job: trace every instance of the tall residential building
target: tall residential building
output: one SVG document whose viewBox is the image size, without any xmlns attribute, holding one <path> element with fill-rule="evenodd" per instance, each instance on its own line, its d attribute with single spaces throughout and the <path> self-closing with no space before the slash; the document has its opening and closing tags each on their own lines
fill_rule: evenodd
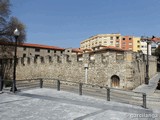
<svg viewBox="0 0 160 120">
<path fill-rule="evenodd" d="M 146 54 L 147 54 L 147 43 L 146 42 L 142 42 L 141 40 L 141 44 L 140 48 L 141 46 L 140 51 L 141 49 L 143 53 Z M 148 49 L 149 53 L 150 56 L 151 54 L 151 45 L 150 43 L 148 48 L 150 49 Z"/>
<path fill-rule="evenodd" d="M 80 43 L 80 49 L 84 50 L 88 49 L 86 50 L 94 50 L 98 48 L 96 47 L 102 47 L 109 46 L 117 48 L 120 48 L 124 50 L 131 50 L 135 52 L 141 51 L 145 54 L 147 54 L 147 44 L 146 42 L 142 42 L 140 37 L 128 36 L 121 36 L 121 34 L 117 33 L 119 34 L 99 34 L 91 37 L 85 40 Z M 149 45 L 149 55 L 151 55 L 151 45 Z"/>
<path fill-rule="evenodd" d="M 94 47 L 102 45 L 105 46 L 113 46 L 119 48 L 121 48 L 121 34 L 117 33 L 119 34 L 99 34 L 91 37 L 85 40 L 80 43 L 80 48 L 83 49 L 92 49 Z"/>
<path fill-rule="evenodd" d="M 121 48 L 125 50 L 133 50 L 133 36 L 122 36 L 121 41 Z"/>
<path fill-rule="evenodd" d="M 141 49 L 141 44 L 140 37 L 133 37 L 133 51 L 136 52 L 140 51 Z"/>
</svg>

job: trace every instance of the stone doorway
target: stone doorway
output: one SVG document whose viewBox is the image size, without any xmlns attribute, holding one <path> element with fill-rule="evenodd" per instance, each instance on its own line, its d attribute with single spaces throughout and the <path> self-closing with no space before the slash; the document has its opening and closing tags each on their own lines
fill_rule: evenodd
<svg viewBox="0 0 160 120">
<path fill-rule="evenodd" d="M 111 87 L 118 88 L 120 85 L 120 80 L 119 76 L 115 75 L 114 74 L 111 78 Z"/>
</svg>

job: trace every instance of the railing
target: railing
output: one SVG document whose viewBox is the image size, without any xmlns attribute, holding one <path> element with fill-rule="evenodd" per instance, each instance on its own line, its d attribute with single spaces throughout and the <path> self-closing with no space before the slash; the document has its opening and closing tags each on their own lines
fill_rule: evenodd
<svg viewBox="0 0 160 120">
<path fill-rule="evenodd" d="M 56 91 L 60 91 L 62 89 L 66 91 L 75 92 L 80 94 L 78 95 L 88 95 L 105 99 L 108 101 L 115 101 L 120 102 L 137 105 L 147 108 L 146 103 L 146 94 L 144 93 L 140 93 L 127 90 L 118 89 L 114 88 L 110 88 L 105 86 L 94 85 L 92 84 L 88 84 L 77 82 L 62 80 L 61 80 L 50 78 L 37 78 L 35 79 L 17 80 L 16 79 L 16 84 L 17 88 L 21 90 L 25 89 L 38 87 L 43 88 L 43 87 L 48 88 L 54 88 L 58 90 Z M 2 91 L 2 81 L 0 78 L 0 91 Z M 5 81 L 7 81 L 6 79 Z"/>
</svg>

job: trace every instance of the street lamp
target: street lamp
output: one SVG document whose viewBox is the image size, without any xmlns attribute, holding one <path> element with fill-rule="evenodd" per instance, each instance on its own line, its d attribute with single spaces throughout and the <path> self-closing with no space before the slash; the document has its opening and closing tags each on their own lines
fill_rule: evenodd
<svg viewBox="0 0 160 120">
<path fill-rule="evenodd" d="M 15 93 L 16 90 L 17 92 L 16 83 L 16 71 L 17 57 L 17 48 L 18 38 L 20 34 L 19 30 L 16 28 L 14 31 L 15 42 L 14 49 L 14 60 L 13 73 L 13 78 L 12 89 L 11 87 L 12 91 L 13 92 Z"/>
<path fill-rule="evenodd" d="M 146 84 L 148 85 L 149 83 L 149 44 L 151 44 L 153 40 L 153 38 L 146 37 L 142 36 L 141 39 L 142 42 L 146 42 L 147 44 L 147 52 L 146 65 L 146 70 L 145 83 Z"/>
</svg>

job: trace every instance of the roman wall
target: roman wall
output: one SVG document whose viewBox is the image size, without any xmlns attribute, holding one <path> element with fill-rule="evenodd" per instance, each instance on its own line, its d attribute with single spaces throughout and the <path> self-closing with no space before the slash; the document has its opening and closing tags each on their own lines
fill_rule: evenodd
<svg viewBox="0 0 160 120">
<path fill-rule="evenodd" d="M 92 84 L 97 84 L 97 85 L 113 87 L 112 80 L 111 78 L 114 76 L 118 76 L 119 80 L 119 83 L 118 88 L 128 89 L 132 89 L 138 86 L 143 83 L 144 83 L 146 64 L 146 57 L 137 53 L 129 52 L 104 51 L 104 52 L 95 53 L 89 54 L 90 53 L 85 53 L 82 55 L 67 55 L 67 54 L 51 56 L 34 58 L 35 57 L 26 58 L 22 58 L 18 59 L 17 70 L 16 72 L 17 80 L 25 79 L 38 78 L 53 78 L 70 81 L 87 83 Z M 156 58 L 152 56 L 150 56 L 150 62 L 149 73 L 150 77 L 151 77 L 156 74 L 156 64 L 157 66 Z M 86 70 L 87 72 L 87 80 L 86 77 Z"/>
</svg>

